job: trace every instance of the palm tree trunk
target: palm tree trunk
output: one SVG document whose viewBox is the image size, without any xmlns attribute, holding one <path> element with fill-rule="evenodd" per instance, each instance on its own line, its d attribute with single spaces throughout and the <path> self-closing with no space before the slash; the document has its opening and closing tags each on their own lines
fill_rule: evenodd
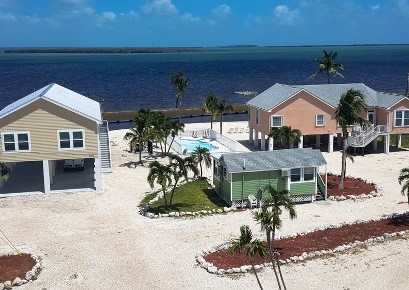
<svg viewBox="0 0 409 290">
<path fill-rule="evenodd" d="M 200 164 L 200 172 L 201 176 L 200 176 L 202 179 L 202 162 L 198 163 Z"/>
<path fill-rule="evenodd" d="M 180 118 L 182 118 L 181 113 L 182 99 L 180 95 L 179 100 L 179 122 L 182 123 L 182 119 Z"/>
<path fill-rule="evenodd" d="M 175 180 L 175 183 L 172 189 L 169 203 L 169 207 L 172 203 L 173 197 L 178 181 L 179 180 Z"/>
<path fill-rule="evenodd" d="M 255 269 L 253 259 L 250 259 L 251 264 L 252 268 L 253 271 L 257 280 L 258 284 L 260 288 L 260 290 L 263 290 L 263 288 L 260 281 L 257 273 Z"/>
<path fill-rule="evenodd" d="M 286 290 L 287 289 L 284 281 L 281 269 L 280 263 L 278 257 L 279 257 L 278 252 L 275 252 L 274 255 L 277 265 L 277 266 L 279 273 L 280 277 L 284 290 Z"/>
<path fill-rule="evenodd" d="M 166 188 L 163 188 L 162 190 L 163 192 L 165 203 L 166 207 L 168 205 L 166 195 Z"/>
<path fill-rule="evenodd" d="M 166 154 L 169 154 L 171 147 L 175 138 L 175 135 L 172 139 L 172 140 L 168 148 L 168 152 L 167 150 Z"/>
<path fill-rule="evenodd" d="M 269 247 L 269 252 L 272 263 L 273 270 L 275 275 L 278 286 L 280 290 L 282 289 L 281 286 L 280 279 L 277 272 L 275 265 L 274 257 L 273 252 L 273 245 L 271 240 L 271 236 L 269 231 L 266 231 L 267 238 L 267 242 Z"/>
<path fill-rule="evenodd" d="M 210 121 L 211 125 L 211 129 L 213 129 L 213 117 L 214 116 L 210 115 L 211 123 Z"/>
<path fill-rule="evenodd" d="M 342 161 L 341 174 L 339 187 L 340 189 L 344 189 L 344 182 L 346 170 L 346 163 L 347 137 L 347 130 L 343 128 L 343 140 L 342 157 Z"/>
<path fill-rule="evenodd" d="M 220 133 L 222 136 L 222 130 L 223 116 L 222 118 L 223 114 L 221 114 L 220 117 Z"/>
</svg>

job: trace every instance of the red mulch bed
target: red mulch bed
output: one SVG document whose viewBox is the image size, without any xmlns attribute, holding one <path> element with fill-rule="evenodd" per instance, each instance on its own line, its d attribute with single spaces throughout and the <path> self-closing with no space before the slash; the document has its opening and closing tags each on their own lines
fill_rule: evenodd
<svg viewBox="0 0 409 290">
<path fill-rule="evenodd" d="M 340 228 L 334 228 L 313 232 L 305 235 L 292 238 L 287 238 L 275 241 L 275 247 L 280 253 L 280 259 L 284 260 L 294 256 L 299 256 L 306 252 L 310 252 L 333 249 L 339 246 L 357 241 L 363 242 L 368 239 L 381 236 L 385 233 L 392 233 L 407 230 L 409 230 L 409 213 L 387 219 L 365 223 L 347 225 Z M 226 269 L 239 267 L 250 264 L 245 252 L 246 251 L 232 256 L 228 250 L 222 250 L 206 255 L 204 259 L 220 269 Z M 254 264 L 261 264 L 265 262 L 260 256 L 254 256 Z"/>
<path fill-rule="evenodd" d="M 24 279 L 27 272 L 31 270 L 35 266 L 36 262 L 31 256 L 30 254 L 18 254 L 20 255 L 4 256 L 0 256 L 0 283 L 4 283 L 6 281 L 13 281 L 17 277 Z"/>
<path fill-rule="evenodd" d="M 327 187 L 329 196 L 340 196 L 353 195 L 357 196 L 361 194 L 367 194 L 373 191 L 377 191 L 375 184 L 369 183 L 359 178 L 355 178 L 349 177 L 345 178 L 344 183 L 344 189 L 339 189 L 340 176 L 331 174 L 328 174 L 328 178 Z M 325 181 L 325 175 L 320 177 Z"/>
</svg>

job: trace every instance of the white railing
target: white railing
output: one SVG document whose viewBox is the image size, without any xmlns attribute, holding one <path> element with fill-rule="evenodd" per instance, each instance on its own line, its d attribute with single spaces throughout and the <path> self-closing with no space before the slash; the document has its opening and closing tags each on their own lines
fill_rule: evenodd
<svg viewBox="0 0 409 290">
<path fill-rule="evenodd" d="M 188 154 L 187 153 L 187 148 L 179 144 L 177 141 L 181 137 L 176 136 L 174 141 L 173 142 L 172 141 L 173 137 L 169 136 L 168 136 L 166 140 L 167 145 L 168 145 L 169 147 L 172 142 L 172 148 L 175 151 L 179 154 L 184 155 Z"/>
<path fill-rule="evenodd" d="M 228 148 L 232 151 L 236 151 L 236 145 L 237 145 L 236 141 L 232 140 L 229 138 L 209 128 L 210 138 L 215 140 L 221 144 Z"/>
<path fill-rule="evenodd" d="M 362 131 L 362 127 L 355 127 L 351 137 L 348 137 L 347 141 L 347 145 L 349 146 L 356 147 L 363 147 L 367 145 L 381 134 L 387 134 L 389 131 L 389 126 L 387 125 L 380 125 L 376 126 L 375 128 L 373 124 L 367 128 L 363 130 Z"/>
</svg>

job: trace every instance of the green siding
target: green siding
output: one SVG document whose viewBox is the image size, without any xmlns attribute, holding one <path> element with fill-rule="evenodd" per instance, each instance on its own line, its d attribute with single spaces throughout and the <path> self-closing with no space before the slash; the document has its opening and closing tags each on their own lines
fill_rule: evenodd
<svg viewBox="0 0 409 290">
<path fill-rule="evenodd" d="M 224 179 L 221 179 L 221 190 L 220 195 L 225 201 L 229 201 L 231 200 L 230 193 L 230 182 Z"/>
<path fill-rule="evenodd" d="M 260 192 L 260 188 L 270 183 L 279 190 L 283 190 L 286 189 L 287 178 L 282 178 L 280 169 L 273 171 L 252 172 L 238 173 L 232 173 L 232 200 L 238 200 L 247 199 L 248 195 L 252 194 L 258 198 L 268 198 L 269 194 L 266 192 Z M 244 186 L 242 189 L 243 177 L 244 173 Z"/>
<path fill-rule="evenodd" d="M 315 195 L 315 186 L 316 186 L 314 181 L 310 182 L 298 183 L 291 183 L 290 186 L 290 191 L 291 195 Z"/>
</svg>

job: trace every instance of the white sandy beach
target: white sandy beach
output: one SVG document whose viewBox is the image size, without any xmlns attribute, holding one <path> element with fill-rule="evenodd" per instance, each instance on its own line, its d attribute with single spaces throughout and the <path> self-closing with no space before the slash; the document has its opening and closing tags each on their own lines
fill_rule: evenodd
<svg viewBox="0 0 409 290">
<path fill-rule="evenodd" d="M 68 194 L 56 194 L 40 196 L 26 196 L 0 199 L 0 228 L 18 246 L 27 246 L 43 257 L 44 268 L 37 280 L 16 289 L 258 289 L 254 275 L 248 274 L 232 277 L 221 277 L 210 274 L 196 264 L 195 255 L 206 249 L 223 243 L 238 235 L 240 225 L 249 224 L 259 239 L 265 237 L 249 211 L 191 219 L 174 219 L 166 218 L 151 220 L 138 214 L 138 203 L 151 189 L 146 181 L 147 167 L 134 167 L 133 162 L 138 161 L 138 154 L 129 154 L 123 136 L 126 130 L 110 131 L 113 160 L 113 173 L 103 175 L 103 191 Z M 409 240 L 402 239 L 371 246 L 364 250 L 282 267 L 289 289 L 408 289 L 407 270 L 409 266 Z M 327 225 L 381 217 L 387 214 L 409 211 L 406 197 L 401 195 L 397 178 L 401 168 L 408 166 L 409 151 L 401 151 L 388 154 L 375 154 L 355 157 L 355 163 L 348 163 L 348 175 L 363 178 L 381 185 L 383 196 L 356 202 L 352 201 L 335 202 L 323 201 L 295 206 L 299 217 L 291 222 L 284 213 L 283 229 L 278 234 L 285 235 Z M 341 156 L 339 152 L 323 153 L 328 163 L 328 172 L 340 173 Z M 277 289 L 271 269 L 264 269 L 259 275 L 265 289 Z M 222 125 L 225 133 L 232 127 L 247 127 L 247 122 L 227 122 Z M 244 141 L 248 139 L 248 133 L 226 133 L 228 137 Z M 201 129 L 210 125 L 209 124 L 186 124 L 187 128 Z M 206 174 L 210 178 L 211 170 L 207 169 Z M 218 129 L 217 121 L 213 128 Z"/>
</svg>

